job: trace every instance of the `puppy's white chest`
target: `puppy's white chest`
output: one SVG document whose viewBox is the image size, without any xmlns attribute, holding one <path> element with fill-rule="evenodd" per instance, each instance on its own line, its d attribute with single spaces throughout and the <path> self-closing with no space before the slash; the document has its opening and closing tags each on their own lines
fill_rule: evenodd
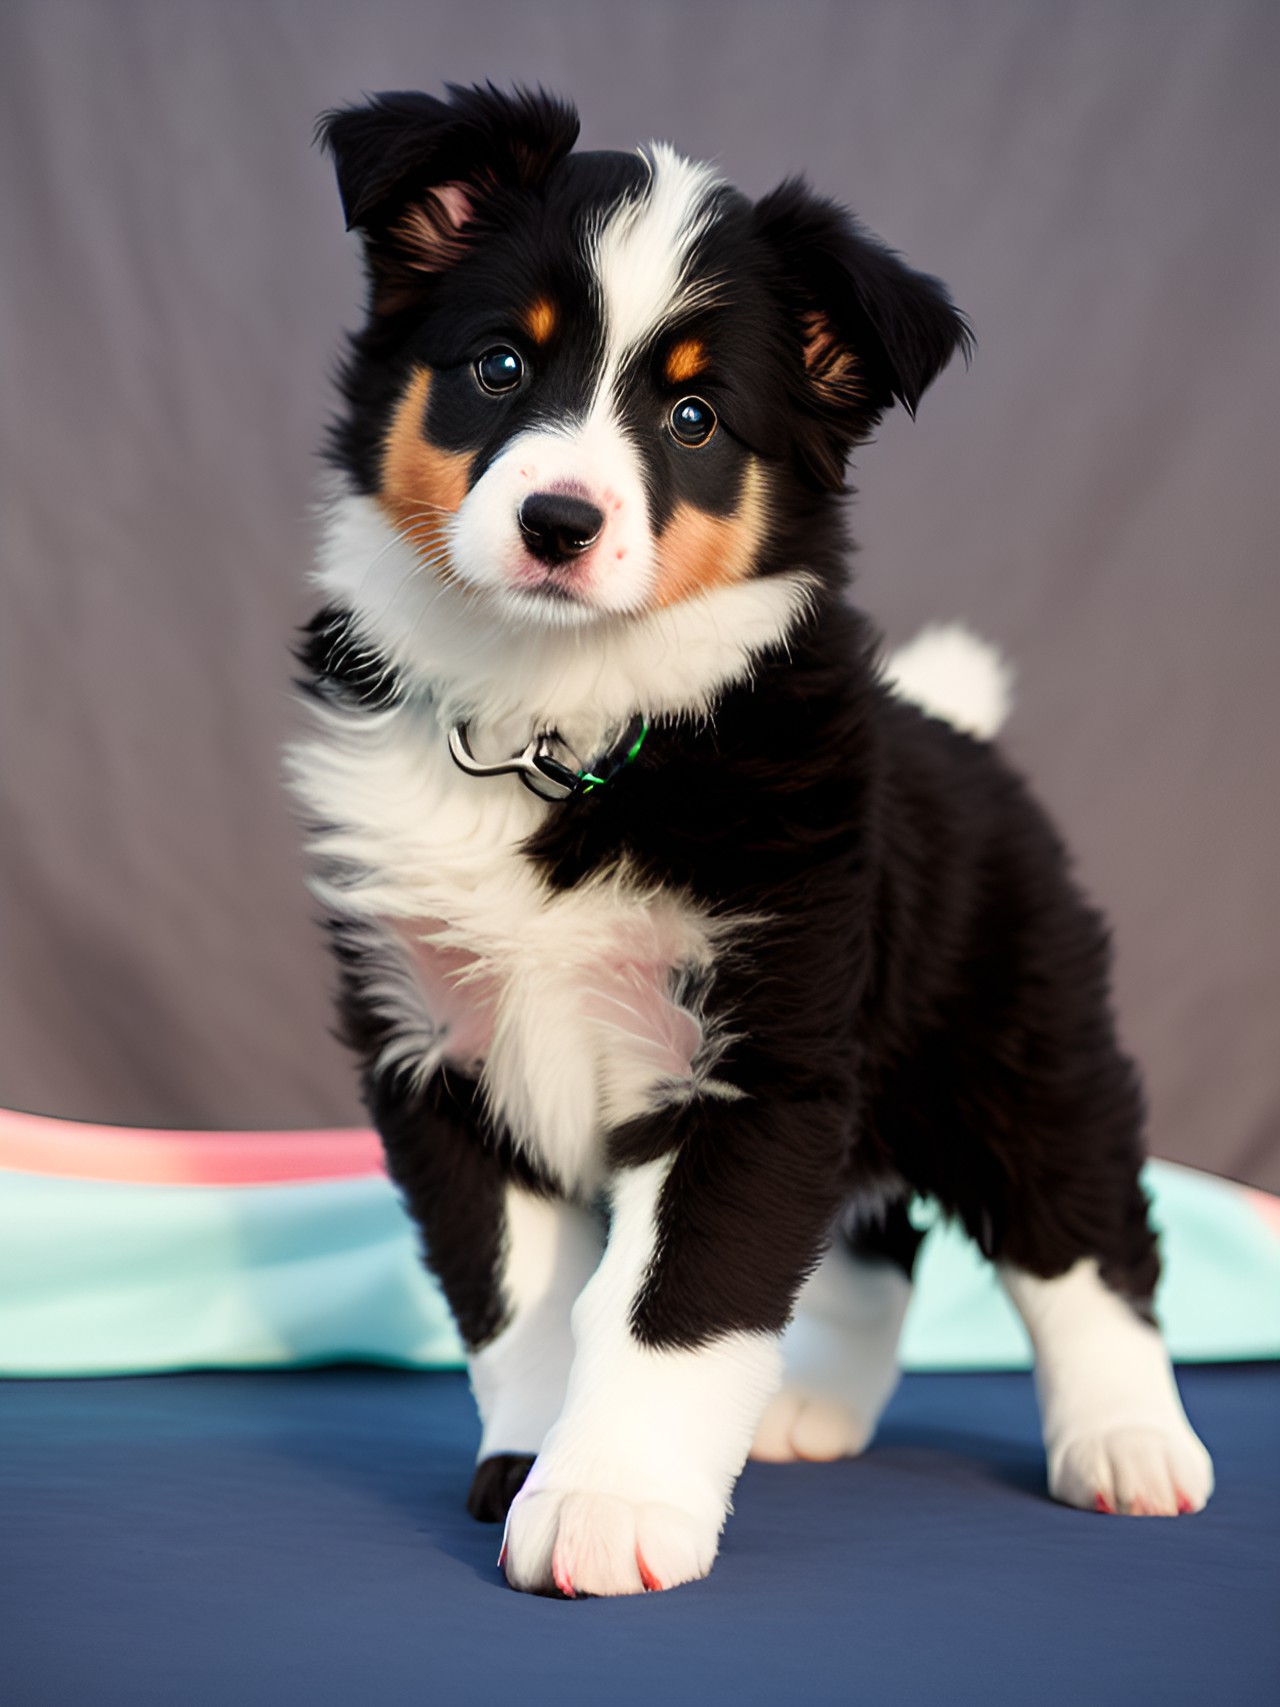
<svg viewBox="0 0 1280 1707">
<path fill-rule="evenodd" d="M 600 1175 L 602 1132 L 686 1092 L 705 1064 L 706 1040 L 694 995 L 712 963 L 709 924 L 678 898 L 615 874 L 553 892 L 523 845 L 557 807 L 539 801 L 514 778 L 469 778 L 451 763 L 434 719 L 421 709 L 403 705 L 375 716 L 327 718 L 324 734 L 292 755 L 299 792 L 327 827 L 315 842 L 323 867 L 315 886 L 322 900 L 355 928 L 373 974 L 367 993 L 393 1027 L 382 1060 L 425 1078 L 446 1065 L 478 1073 L 492 1112 L 564 1185 L 589 1189 Z"/>
</svg>

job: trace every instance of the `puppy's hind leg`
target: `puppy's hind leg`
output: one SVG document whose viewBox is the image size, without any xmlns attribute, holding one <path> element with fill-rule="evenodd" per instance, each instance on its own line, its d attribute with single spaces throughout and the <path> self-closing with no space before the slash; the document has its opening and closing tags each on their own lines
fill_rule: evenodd
<svg viewBox="0 0 1280 1707">
<path fill-rule="evenodd" d="M 1211 1459 L 1185 1416 L 1166 1349 L 1158 1328 L 1135 1303 L 1111 1288 L 1101 1276 L 1096 1258 L 1081 1257 L 1063 1274 L 1046 1279 L 1004 1264 L 1000 1276 L 1032 1339 L 1051 1494 L 1062 1503 L 1103 1512 L 1169 1517 L 1199 1510 L 1208 1502 L 1214 1482 Z"/>
<path fill-rule="evenodd" d="M 1211 1460 L 1185 1415 L 1166 1348 L 1152 1312 L 1161 1259 L 1141 1178 L 1141 1102 L 1132 1068 L 1106 1041 L 1091 1052 L 1061 1050 L 1057 1075 L 1028 1080 L 1024 1088 L 1019 1151 L 1007 1157 L 1007 1191 L 995 1210 L 999 1230 L 989 1252 L 1031 1338 L 1051 1497 L 1066 1504 L 1107 1513 L 1168 1517 L 1200 1510 L 1208 1502 L 1214 1482 Z"/>
<path fill-rule="evenodd" d="M 905 1203 L 897 1202 L 840 1232 L 798 1297 L 795 1317 L 783 1338 L 784 1383 L 767 1408 L 755 1435 L 751 1457 L 767 1462 L 826 1461 L 864 1451 L 899 1380 L 898 1344 L 911 1292 L 911 1273 L 922 1235 L 911 1226 Z"/>
</svg>

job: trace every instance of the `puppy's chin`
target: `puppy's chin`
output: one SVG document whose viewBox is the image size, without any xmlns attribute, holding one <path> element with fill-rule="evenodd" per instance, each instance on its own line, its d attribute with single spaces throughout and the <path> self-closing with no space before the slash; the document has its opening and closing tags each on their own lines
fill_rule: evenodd
<svg viewBox="0 0 1280 1707">
<path fill-rule="evenodd" d="M 494 590 L 495 602 L 505 620 L 515 626 L 543 628 L 582 628 L 619 613 L 604 610 L 576 594 L 549 584 L 543 587 L 521 588 L 507 586 Z"/>
<path fill-rule="evenodd" d="M 508 582 L 486 588 L 504 620 L 514 625 L 547 629 L 581 628 L 638 617 L 646 607 L 633 601 L 614 601 L 598 586 L 547 577 L 539 580 L 523 580 L 519 583 Z"/>
</svg>

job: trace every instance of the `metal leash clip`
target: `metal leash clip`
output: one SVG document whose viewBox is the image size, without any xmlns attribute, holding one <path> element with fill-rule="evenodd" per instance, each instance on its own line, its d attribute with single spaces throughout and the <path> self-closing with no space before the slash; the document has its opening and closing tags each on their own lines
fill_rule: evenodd
<svg viewBox="0 0 1280 1707">
<path fill-rule="evenodd" d="M 499 762 L 484 763 L 475 759 L 468 744 L 466 724 L 460 723 L 451 727 L 448 738 L 449 751 L 456 765 L 467 774 L 477 777 L 489 777 L 516 773 L 524 785 L 541 798 L 550 801 L 562 801 L 579 792 L 582 786 L 579 774 L 553 757 L 550 749 L 551 735 L 545 732 L 535 734 L 520 753 Z"/>
<path fill-rule="evenodd" d="M 635 714 L 612 745 L 583 770 L 576 771 L 553 756 L 551 746 L 558 738 L 554 732 L 537 732 L 520 753 L 496 763 L 483 763 L 475 758 L 468 743 L 468 724 L 456 723 L 450 730 L 448 738 L 449 751 L 456 765 L 468 775 L 482 778 L 516 773 L 523 784 L 542 800 L 558 802 L 603 788 L 636 759 L 649 732 L 649 724 L 641 714 Z"/>
</svg>

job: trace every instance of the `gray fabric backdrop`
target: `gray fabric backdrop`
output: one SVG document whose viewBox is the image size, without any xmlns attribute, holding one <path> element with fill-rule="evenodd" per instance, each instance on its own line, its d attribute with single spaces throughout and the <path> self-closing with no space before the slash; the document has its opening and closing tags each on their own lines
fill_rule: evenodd
<svg viewBox="0 0 1280 1707">
<path fill-rule="evenodd" d="M 897 640 L 929 618 L 964 616 L 1008 649 L 1022 684 L 1008 739 L 1074 842 L 1085 880 L 1116 921 L 1122 1027 L 1150 1076 L 1155 1151 L 1280 1188 L 1280 954 L 1275 887 L 1280 853 L 1276 404 L 1278 9 L 1273 3 L 929 4 L 453 3 L 9 2 L 0 13 L 0 562 L 0 1102 L 82 1118 L 203 1125 L 338 1123 L 358 1116 L 347 1063 L 328 1036 L 328 980 L 278 779 L 278 750 L 293 720 L 286 645 L 305 611 L 316 447 L 339 330 L 356 316 L 359 276 L 326 166 L 308 145 L 317 110 L 367 90 L 488 77 L 542 82 L 577 98 L 590 145 L 627 146 L 655 134 L 707 155 L 752 193 L 801 168 L 952 289 L 980 336 L 974 367 L 945 374 L 915 424 L 895 419 L 860 459 L 861 598 Z"/>
</svg>

